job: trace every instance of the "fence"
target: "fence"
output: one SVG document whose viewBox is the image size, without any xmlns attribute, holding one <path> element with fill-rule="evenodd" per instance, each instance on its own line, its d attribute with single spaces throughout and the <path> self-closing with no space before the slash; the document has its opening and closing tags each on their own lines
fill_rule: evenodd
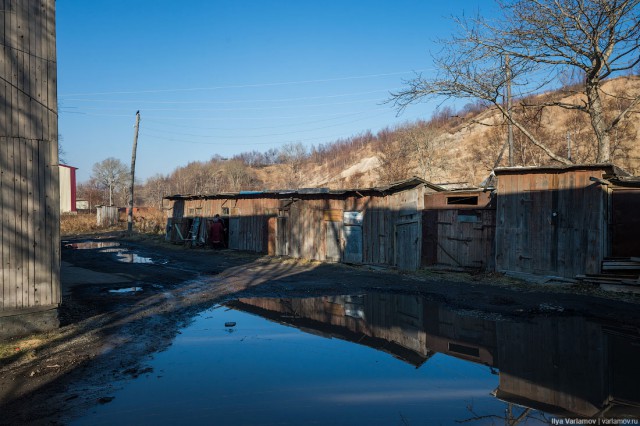
<svg viewBox="0 0 640 426">
<path fill-rule="evenodd" d="M 114 206 L 97 206 L 97 226 L 102 227 L 115 226 L 118 222 L 118 208 Z"/>
</svg>

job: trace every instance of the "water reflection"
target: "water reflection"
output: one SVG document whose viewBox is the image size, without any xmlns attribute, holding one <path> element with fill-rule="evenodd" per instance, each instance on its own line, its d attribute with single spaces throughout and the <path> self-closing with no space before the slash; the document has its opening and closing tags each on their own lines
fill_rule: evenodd
<svg viewBox="0 0 640 426">
<path fill-rule="evenodd" d="M 500 379 L 492 395 L 503 401 L 561 416 L 578 417 L 639 417 L 640 413 L 640 338 L 638 330 L 620 325 L 598 323 L 581 317 L 548 316 L 522 321 L 486 319 L 467 313 L 454 311 L 447 307 L 416 296 L 380 294 L 369 294 L 360 296 L 336 296 L 307 299 L 242 299 L 229 303 L 230 307 L 252 313 L 311 332 L 342 339 L 379 349 L 417 367 L 428 361 L 436 352 L 491 367 Z"/>
<path fill-rule="evenodd" d="M 578 317 L 550 315 L 515 321 L 476 312 L 464 312 L 415 296 L 377 293 L 373 294 L 311 298 L 243 298 L 204 311 L 176 337 L 171 347 L 149 359 L 143 373 L 116 392 L 106 394 L 110 403 L 94 407 L 92 412 L 70 423 L 79 425 L 114 424 L 126 419 L 127 424 L 278 424 L 411 425 L 434 424 L 489 424 L 528 425 L 551 424 L 554 418 L 596 417 L 637 417 L 640 413 L 639 373 L 640 341 L 637 330 Z"/>
<path fill-rule="evenodd" d="M 140 263 L 144 264 L 165 263 L 163 262 L 153 262 L 152 258 L 141 256 L 135 253 L 126 252 L 122 252 L 117 254 L 117 260 L 121 262 L 128 263 Z"/>
<path fill-rule="evenodd" d="M 91 249 L 101 248 L 116 247 L 120 246 L 120 243 L 113 241 L 90 241 L 78 242 L 62 241 L 63 248 L 68 249 L 84 250 Z"/>
<path fill-rule="evenodd" d="M 109 293 L 118 294 L 127 294 L 134 293 L 142 291 L 142 287 L 128 287 L 126 288 L 112 289 L 108 290 Z"/>
<path fill-rule="evenodd" d="M 142 256 L 132 251 L 127 248 L 123 248 L 119 242 L 111 241 L 86 241 L 78 242 L 62 241 L 63 248 L 68 249 L 83 250 L 100 249 L 99 252 L 104 253 L 115 253 L 117 261 L 125 263 L 146 264 L 165 264 L 169 262 L 166 260 L 160 260 L 149 257 Z"/>
</svg>

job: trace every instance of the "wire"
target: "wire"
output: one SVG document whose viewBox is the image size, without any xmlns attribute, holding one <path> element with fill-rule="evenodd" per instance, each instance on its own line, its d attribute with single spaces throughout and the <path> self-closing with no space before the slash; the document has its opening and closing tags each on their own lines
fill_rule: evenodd
<svg viewBox="0 0 640 426">
<path fill-rule="evenodd" d="M 377 115 L 368 116 L 342 123 L 338 123 L 331 125 L 320 127 L 287 132 L 259 135 L 241 136 L 237 135 L 229 136 L 202 135 L 182 132 L 174 132 L 146 127 L 144 131 L 159 132 L 161 135 L 166 134 L 171 134 L 195 137 L 208 138 L 224 138 L 241 139 L 269 137 L 290 135 L 292 134 L 309 132 L 341 126 L 354 123 L 373 117 L 380 116 L 384 114 L 375 114 Z M 236 128 L 231 130 L 237 130 Z"/>
<path fill-rule="evenodd" d="M 207 109 L 199 108 L 146 108 L 145 111 L 173 111 L 196 112 L 209 112 L 232 111 L 256 111 L 276 109 L 299 108 L 309 108 L 327 106 L 350 105 L 360 103 L 370 103 L 376 101 L 381 101 L 380 97 L 374 99 L 370 99 L 351 101 L 328 103 L 319 104 L 301 105 L 293 106 L 289 105 L 283 106 L 267 106 L 259 107 L 237 108 L 211 108 Z M 119 111 L 123 108 L 116 108 L 84 107 L 83 110 L 104 111 Z"/>
<path fill-rule="evenodd" d="M 331 141 L 335 141 L 341 138 L 344 138 L 344 135 L 337 135 L 335 136 L 327 136 L 311 138 L 301 139 L 294 139 L 285 141 L 273 142 L 253 142 L 241 143 L 233 142 L 233 146 L 242 146 L 265 145 L 284 145 L 290 143 L 307 142 L 322 139 L 326 139 Z M 183 139 L 167 138 L 160 136 L 149 135 L 155 140 L 160 140 L 172 142 L 193 144 L 210 145 L 219 145 L 224 142 L 220 141 L 216 142 L 209 142 L 185 140 Z M 146 131 L 144 132 L 141 131 L 141 136 L 146 135 Z"/>
<path fill-rule="evenodd" d="M 157 116 L 145 117 L 145 119 L 153 119 L 166 121 L 167 120 L 221 120 L 228 121 L 232 120 L 236 121 L 243 120 L 269 120 L 292 119 L 296 119 L 312 117 L 322 117 L 333 116 L 335 117 L 346 116 L 342 113 L 327 113 L 325 114 L 309 114 L 294 116 L 275 116 L 253 117 L 218 117 L 214 116 L 210 117 L 167 117 Z M 131 117 L 131 114 L 104 114 L 84 113 L 84 115 L 89 116 L 112 117 Z M 388 109 L 380 108 L 376 109 L 360 111 L 362 113 L 380 111 L 382 110 L 389 111 Z"/>
<path fill-rule="evenodd" d="M 390 89 L 383 89 L 363 92 L 349 93 L 319 96 L 313 96 L 292 98 L 270 99 L 241 100 L 225 101 L 164 101 L 142 100 L 120 100 L 98 99 L 77 99 L 73 98 L 64 100 L 68 102 L 87 102 L 110 103 L 122 103 L 145 104 L 223 104 L 221 105 L 230 104 L 252 103 L 263 102 L 290 102 L 302 100 L 309 100 L 333 98 L 352 96 L 356 96 L 375 93 L 388 92 L 402 89 L 400 88 L 392 88 Z"/>
<path fill-rule="evenodd" d="M 333 78 L 324 79 L 306 80 L 282 82 L 263 83 L 255 84 L 244 84 L 221 86 L 204 87 L 173 89 L 158 89 L 130 91 L 123 90 L 119 91 L 101 92 L 73 93 L 62 96 L 86 96 L 101 95 L 124 94 L 159 93 L 180 92 L 184 92 L 204 90 L 217 90 L 243 88 L 269 87 L 278 86 L 304 84 L 330 82 L 372 78 L 389 76 L 420 72 L 426 70 L 416 70 L 412 71 L 406 71 L 385 73 Z"/>
<path fill-rule="evenodd" d="M 201 127 L 190 125 L 172 123 L 168 123 L 164 120 L 152 119 L 146 118 L 145 121 L 160 124 L 167 127 L 176 128 L 188 128 L 192 130 L 215 130 L 219 131 L 232 130 L 237 130 L 237 128 L 223 127 L 225 128 L 217 127 Z M 296 123 L 296 125 L 301 126 L 336 120 L 345 117 L 355 116 L 375 111 L 388 111 L 385 109 L 376 109 L 374 110 L 368 110 L 351 113 L 347 113 L 339 116 L 328 118 Z M 282 125 L 271 126 L 243 127 L 243 130 L 252 130 L 273 129 L 291 127 L 291 124 L 287 123 Z"/>
</svg>

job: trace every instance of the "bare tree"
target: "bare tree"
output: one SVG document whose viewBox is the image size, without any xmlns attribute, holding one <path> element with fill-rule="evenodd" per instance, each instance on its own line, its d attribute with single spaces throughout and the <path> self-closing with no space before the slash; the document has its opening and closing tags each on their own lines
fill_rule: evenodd
<svg viewBox="0 0 640 426">
<path fill-rule="evenodd" d="M 89 202 L 89 209 L 93 209 L 97 205 L 105 203 L 104 191 L 102 190 L 101 185 L 95 179 L 91 179 L 86 182 L 77 185 L 77 193 L 78 199 L 83 199 Z"/>
<path fill-rule="evenodd" d="M 285 165 L 289 168 L 290 172 L 288 181 L 288 185 L 295 187 L 299 187 L 303 181 L 303 166 L 309 157 L 309 151 L 302 143 L 293 143 L 285 145 L 281 148 L 279 158 L 281 163 Z"/>
<path fill-rule="evenodd" d="M 419 75 L 408 81 L 405 89 L 392 94 L 391 99 L 400 110 L 425 97 L 440 96 L 477 99 L 489 102 L 534 144 L 544 151 L 547 156 L 561 163 L 571 164 L 570 160 L 554 151 L 528 130 L 527 126 L 507 113 L 503 95 L 507 80 L 503 64 L 504 58 L 510 57 L 511 82 L 524 93 L 538 92 L 543 88 L 553 87 L 561 75 L 576 69 L 584 78 L 579 87 L 581 96 L 572 101 L 558 100 L 533 106 L 554 106 L 579 111 L 587 114 L 597 142 L 597 162 L 610 162 L 611 148 L 611 135 L 622 121 L 628 118 L 640 102 L 640 96 L 630 97 L 627 108 L 608 118 L 603 103 L 602 83 L 605 79 L 633 70 L 640 62 L 640 0 L 506 0 L 497 2 L 503 17 L 494 21 L 480 17 L 473 19 L 458 19 L 460 32 L 448 40 L 441 40 L 443 49 L 434 59 L 440 75 L 429 80 Z"/>
<path fill-rule="evenodd" d="M 162 206 L 162 200 L 165 195 L 169 195 L 168 192 L 170 187 L 168 177 L 160 174 L 156 174 L 146 180 L 143 191 L 144 195 L 144 205 L 151 205 L 160 209 Z"/>
<path fill-rule="evenodd" d="M 109 197 L 109 205 L 113 205 L 114 192 L 119 189 L 126 187 L 129 176 L 129 170 L 121 161 L 113 157 L 110 157 L 102 161 L 93 165 L 93 169 L 92 179 L 94 179 L 108 191 Z"/>
<path fill-rule="evenodd" d="M 405 128 L 400 131 L 400 139 L 405 148 L 414 153 L 418 168 L 419 176 L 426 180 L 436 180 L 444 177 L 442 171 L 446 168 L 446 164 L 444 138 L 440 137 L 432 125 L 426 124 L 419 124 L 419 125 Z"/>
<path fill-rule="evenodd" d="M 223 169 L 223 173 L 227 180 L 230 191 L 239 191 L 244 189 L 248 189 L 253 181 L 253 177 L 250 169 L 245 164 L 243 161 L 237 159 L 233 160 L 229 160 L 224 163 Z"/>
<path fill-rule="evenodd" d="M 394 138 L 396 135 L 385 129 L 379 133 L 378 156 L 380 160 L 379 173 L 379 177 L 382 182 L 387 184 L 405 179 L 410 177 L 412 173 L 411 164 L 411 159 L 413 155 L 412 151 L 403 146 L 404 145 Z"/>
</svg>

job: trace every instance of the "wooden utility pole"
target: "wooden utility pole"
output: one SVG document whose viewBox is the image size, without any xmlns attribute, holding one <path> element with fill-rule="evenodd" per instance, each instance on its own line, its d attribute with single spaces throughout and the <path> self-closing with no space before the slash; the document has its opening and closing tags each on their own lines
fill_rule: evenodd
<svg viewBox="0 0 640 426">
<path fill-rule="evenodd" d="M 131 235 L 133 228 L 133 219 L 134 197 L 135 173 L 135 167 L 137 147 L 138 133 L 139 130 L 140 114 L 138 110 L 136 113 L 136 118 L 133 145 L 132 151 L 131 166 L 131 175 L 130 196 L 128 216 L 128 234 Z"/>
<path fill-rule="evenodd" d="M 508 153 L 508 162 L 510 167 L 514 167 L 514 162 L 513 153 L 514 149 L 513 144 L 513 129 L 511 119 L 512 102 L 511 95 L 511 72 L 508 54 L 505 58 L 506 76 L 506 87 L 507 109 L 508 118 L 507 121 L 507 130 L 508 132 L 507 137 L 509 150 Z"/>
</svg>

